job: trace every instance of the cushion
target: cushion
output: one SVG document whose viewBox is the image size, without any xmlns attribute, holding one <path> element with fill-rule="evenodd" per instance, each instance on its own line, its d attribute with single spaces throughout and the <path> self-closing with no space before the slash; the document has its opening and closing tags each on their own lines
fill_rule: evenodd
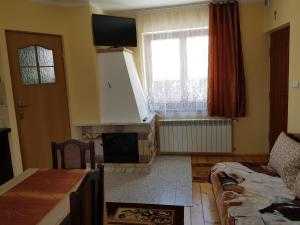
<svg viewBox="0 0 300 225">
<path fill-rule="evenodd" d="M 283 132 L 279 135 L 279 136 L 274 145 L 271 151 L 270 155 L 269 166 L 276 170 L 276 171 L 281 177 L 288 187 L 293 190 L 296 179 L 297 176 L 300 171 L 300 143 L 297 142 L 289 137 Z"/>
<path fill-rule="evenodd" d="M 296 195 L 297 198 L 300 199 L 300 174 L 299 172 L 296 178 L 296 180 L 294 186 L 294 191 Z"/>
</svg>

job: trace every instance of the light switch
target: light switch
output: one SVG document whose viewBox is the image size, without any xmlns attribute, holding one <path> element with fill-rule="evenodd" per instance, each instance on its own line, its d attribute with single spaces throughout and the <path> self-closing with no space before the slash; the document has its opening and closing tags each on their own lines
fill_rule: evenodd
<svg viewBox="0 0 300 225">
<path fill-rule="evenodd" d="M 299 89 L 300 86 L 299 81 L 295 80 L 293 81 L 292 82 L 292 88 L 297 89 Z"/>
</svg>

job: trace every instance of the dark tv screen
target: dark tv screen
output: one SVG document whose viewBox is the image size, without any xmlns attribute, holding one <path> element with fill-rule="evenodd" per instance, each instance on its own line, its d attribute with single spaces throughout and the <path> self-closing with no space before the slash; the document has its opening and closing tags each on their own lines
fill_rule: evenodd
<svg viewBox="0 0 300 225">
<path fill-rule="evenodd" d="M 135 19 L 119 17 L 105 15 L 101 15 L 93 14 L 92 17 L 93 28 L 94 44 L 98 46 L 104 46 L 127 47 L 133 47 L 137 46 L 136 28 L 136 24 Z"/>
</svg>

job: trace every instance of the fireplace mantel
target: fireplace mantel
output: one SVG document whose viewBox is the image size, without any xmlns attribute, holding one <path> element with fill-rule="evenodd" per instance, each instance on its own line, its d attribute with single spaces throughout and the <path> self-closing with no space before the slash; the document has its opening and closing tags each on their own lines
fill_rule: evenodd
<svg viewBox="0 0 300 225">
<path fill-rule="evenodd" d="M 137 126 L 144 125 L 148 125 L 152 123 L 152 122 L 155 118 L 155 114 L 149 114 L 149 116 L 146 121 L 136 122 L 109 122 L 91 123 L 78 123 L 72 124 L 76 127 L 90 127 L 107 126 L 134 126 L 139 125 Z"/>
</svg>

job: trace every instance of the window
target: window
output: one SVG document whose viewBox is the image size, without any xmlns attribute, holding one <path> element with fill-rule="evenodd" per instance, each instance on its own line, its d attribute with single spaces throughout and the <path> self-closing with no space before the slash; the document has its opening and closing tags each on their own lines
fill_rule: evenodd
<svg viewBox="0 0 300 225">
<path fill-rule="evenodd" d="M 144 66 L 147 79 L 147 86 L 149 107 L 152 112 L 157 112 L 165 114 L 207 114 L 207 85 L 208 63 L 208 28 L 203 29 L 199 29 L 179 31 L 165 32 L 146 34 L 143 35 L 144 47 Z"/>
<path fill-rule="evenodd" d="M 45 84 L 55 83 L 56 78 L 55 77 L 54 64 L 53 55 L 53 51 L 39 46 L 30 46 L 25 48 L 21 48 L 18 50 L 19 56 L 19 61 L 22 84 L 24 85 Z"/>
</svg>

